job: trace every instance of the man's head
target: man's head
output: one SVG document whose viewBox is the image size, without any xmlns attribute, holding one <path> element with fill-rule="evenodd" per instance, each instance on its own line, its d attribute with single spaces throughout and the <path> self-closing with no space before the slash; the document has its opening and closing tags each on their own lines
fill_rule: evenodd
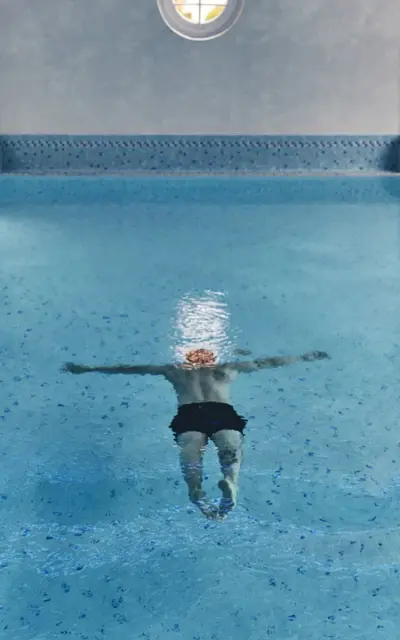
<svg viewBox="0 0 400 640">
<path fill-rule="evenodd" d="M 216 357 L 212 351 L 202 348 L 191 350 L 185 353 L 185 359 L 190 365 L 195 366 L 213 366 L 216 362 Z"/>
</svg>

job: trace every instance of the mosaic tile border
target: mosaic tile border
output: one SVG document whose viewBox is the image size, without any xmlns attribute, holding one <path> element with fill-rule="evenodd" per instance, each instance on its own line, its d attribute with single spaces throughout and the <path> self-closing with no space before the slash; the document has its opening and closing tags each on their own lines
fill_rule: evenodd
<svg viewBox="0 0 400 640">
<path fill-rule="evenodd" d="M 68 136 L 30 135 L 0 135 L 0 166 L 3 173 L 103 173 L 107 172 L 188 173 L 221 173 L 307 171 L 338 172 L 342 171 L 361 172 L 385 171 L 400 172 L 400 138 L 393 136 L 183 136 Z"/>
</svg>

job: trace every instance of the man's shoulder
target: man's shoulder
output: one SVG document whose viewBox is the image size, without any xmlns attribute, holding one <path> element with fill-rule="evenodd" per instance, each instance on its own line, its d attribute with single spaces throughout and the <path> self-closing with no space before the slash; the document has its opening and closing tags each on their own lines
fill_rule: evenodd
<svg viewBox="0 0 400 640">
<path fill-rule="evenodd" d="M 233 380 L 237 375 L 237 371 L 235 366 L 234 363 L 224 363 L 220 365 L 217 365 L 215 368 L 216 376 L 222 377 L 229 380 Z"/>
<path fill-rule="evenodd" d="M 163 373 L 168 378 L 174 378 L 191 377 L 193 374 L 210 376 L 214 376 L 218 378 L 234 378 L 238 374 L 234 363 L 222 363 L 209 367 L 203 367 L 193 368 L 183 364 L 172 364 L 163 366 Z"/>
<path fill-rule="evenodd" d="M 185 373 L 185 367 L 179 364 L 168 364 L 163 366 L 163 374 L 167 379 L 171 380 L 179 378 Z"/>
</svg>

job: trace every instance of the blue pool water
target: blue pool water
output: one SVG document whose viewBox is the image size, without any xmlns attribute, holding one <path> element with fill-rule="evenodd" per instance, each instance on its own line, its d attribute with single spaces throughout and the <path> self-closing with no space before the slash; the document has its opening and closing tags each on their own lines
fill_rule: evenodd
<svg viewBox="0 0 400 640">
<path fill-rule="evenodd" d="M 96 180 L 3 178 L 0 182 L 0 411 L 1 439 L 0 498 L 0 639 L 134 640 L 289 640 L 396 640 L 399 636 L 400 541 L 399 394 L 400 187 L 396 178 L 387 186 L 375 179 L 194 180 Z M 210 523 L 189 505 L 178 465 L 177 450 L 168 427 L 176 408 L 173 389 L 159 377 L 69 376 L 58 371 L 66 359 L 87 364 L 163 363 L 179 359 L 183 347 L 202 345 L 214 348 L 222 359 L 232 359 L 236 348 L 250 349 L 255 355 L 299 354 L 316 348 L 330 352 L 332 360 L 240 376 L 232 388 L 232 403 L 249 420 L 238 507 L 224 523 Z M 214 449 L 210 445 L 205 458 L 207 492 L 217 500 L 219 471 Z"/>
</svg>

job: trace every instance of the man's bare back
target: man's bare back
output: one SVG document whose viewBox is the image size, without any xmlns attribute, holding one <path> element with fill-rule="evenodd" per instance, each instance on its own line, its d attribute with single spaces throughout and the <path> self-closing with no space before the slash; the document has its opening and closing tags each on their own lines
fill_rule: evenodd
<svg viewBox="0 0 400 640">
<path fill-rule="evenodd" d="M 213 353 L 205 349 L 197 349 L 186 354 L 186 363 L 174 365 L 143 365 L 87 366 L 70 363 L 64 364 L 63 371 L 75 374 L 86 373 L 156 375 L 162 376 L 172 384 L 177 396 L 178 412 L 170 426 L 180 449 L 180 456 L 182 471 L 189 490 L 189 499 L 197 505 L 206 517 L 214 519 L 223 519 L 236 504 L 239 471 L 243 456 L 243 433 L 247 420 L 237 414 L 230 404 L 229 393 L 230 385 L 236 378 L 239 373 L 251 373 L 267 368 L 281 367 L 299 362 L 308 362 L 329 358 L 325 352 L 313 351 L 300 356 L 281 356 L 262 358 L 241 362 L 218 364 Z M 212 439 L 218 450 L 223 478 L 218 484 L 223 496 L 218 508 L 209 503 L 202 488 L 202 458 L 208 438 Z"/>
<path fill-rule="evenodd" d="M 230 385 L 237 376 L 237 371 L 231 367 L 214 365 L 216 366 L 190 367 L 180 366 L 172 367 L 165 372 L 165 378 L 173 385 L 177 398 L 178 406 L 195 403 L 214 402 L 229 404 L 229 395 Z"/>
</svg>

